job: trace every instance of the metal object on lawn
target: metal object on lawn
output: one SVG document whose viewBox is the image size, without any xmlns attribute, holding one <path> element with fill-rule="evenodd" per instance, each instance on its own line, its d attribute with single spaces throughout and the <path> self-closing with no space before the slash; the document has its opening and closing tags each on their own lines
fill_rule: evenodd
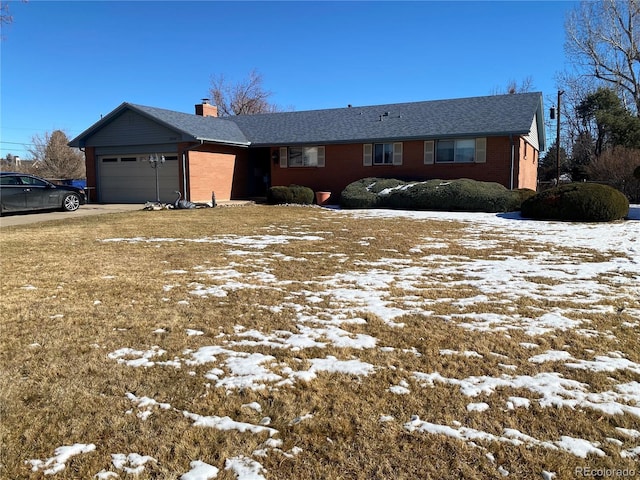
<svg viewBox="0 0 640 480">
<path fill-rule="evenodd" d="M 148 160 L 151 166 L 155 171 L 156 198 L 156 202 L 160 204 L 159 184 L 158 169 L 161 165 L 165 163 L 165 158 L 163 154 L 160 158 L 157 154 L 152 154 L 154 155 L 150 155 Z"/>
</svg>

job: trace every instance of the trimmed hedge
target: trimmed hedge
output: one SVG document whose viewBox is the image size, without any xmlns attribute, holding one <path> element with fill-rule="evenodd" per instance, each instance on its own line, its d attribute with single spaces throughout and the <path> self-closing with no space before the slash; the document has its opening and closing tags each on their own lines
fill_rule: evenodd
<svg viewBox="0 0 640 480">
<path fill-rule="evenodd" d="M 296 185 L 292 185 L 288 186 L 274 186 L 270 188 L 267 193 L 267 202 L 270 204 L 312 204 L 314 199 L 314 193 L 312 189 L 307 187 Z"/>
<path fill-rule="evenodd" d="M 502 185 L 494 182 L 482 182 L 468 179 L 448 180 L 430 180 L 422 182 L 405 182 L 394 179 L 388 179 L 366 178 L 352 183 L 346 187 L 341 196 L 341 205 L 345 208 L 386 208 L 420 210 L 462 211 L 495 212 L 504 212 L 518 210 L 525 199 L 535 195 L 535 191 L 524 189 L 511 191 Z"/>
<path fill-rule="evenodd" d="M 399 180 L 393 179 L 381 179 L 369 177 L 351 183 L 342 191 L 340 203 L 343 208 L 363 209 L 380 207 L 381 200 L 378 195 L 383 190 L 397 187 L 406 183 Z"/>
<path fill-rule="evenodd" d="M 563 185 L 544 191 L 525 201 L 522 206 L 521 216 L 528 218 L 552 220 L 598 222 L 607 222 L 621 219 L 627 216 L 629 212 L 629 202 L 626 196 L 618 190 L 607 185 L 592 183 L 572 183 Z"/>
</svg>

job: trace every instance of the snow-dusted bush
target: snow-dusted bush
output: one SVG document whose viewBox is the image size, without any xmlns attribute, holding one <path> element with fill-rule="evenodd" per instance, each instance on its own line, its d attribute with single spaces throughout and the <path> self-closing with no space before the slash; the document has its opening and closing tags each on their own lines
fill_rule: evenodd
<svg viewBox="0 0 640 480">
<path fill-rule="evenodd" d="M 420 182 L 405 182 L 393 179 L 382 179 L 368 178 L 351 183 L 342 193 L 342 207 L 347 208 L 388 208 L 422 210 L 464 211 L 491 212 L 502 212 L 518 210 L 523 200 L 536 193 L 530 190 L 517 190 L 511 191 L 500 184 L 493 182 L 482 182 L 468 179 L 446 180 L 431 180 Z"/>
<path fill-rule="evenodd" d="M 629 209 L 629 202 L 626 196 L 618 190 L 607 185 L 591 183 L 571 183 L 546 190 L 525 201 L 522 206 L 522 216 L 529 218 L 555 220 L 598 222 L 612 221 L 621 219 L 628 215 Z"/>
<path fill-rule="evenodd" d="M 351 183 L 342 191 L 340 203 L 343 208 L 359 209 L 364 208 L 375 208 L 380 206 L 380 198 L 378 194 L 382 191 L 393 188 L 406 183 L 399 180 L 393 179 L 387 179 L 368 177 Z"/>
</svg>

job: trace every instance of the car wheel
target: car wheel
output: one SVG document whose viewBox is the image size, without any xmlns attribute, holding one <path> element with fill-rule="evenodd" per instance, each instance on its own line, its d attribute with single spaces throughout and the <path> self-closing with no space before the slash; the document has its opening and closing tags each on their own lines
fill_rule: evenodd
<svg viewBox="0 0 640 480">
<path fill-rule="evenodd" d="M 75 194 L 69 194 L 64 197 L 62 204 L 62 210 L 70 212 L 75 211 L 79 208 L 80 204 L 80 197 Z"/>
</svg>

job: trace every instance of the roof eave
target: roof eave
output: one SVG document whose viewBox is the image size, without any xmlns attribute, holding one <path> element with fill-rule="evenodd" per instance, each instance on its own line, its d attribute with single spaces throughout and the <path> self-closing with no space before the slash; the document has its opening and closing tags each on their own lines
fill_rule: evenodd
<svg viewBox="0 0 640 480">
<path fill-rule="evenodd" d="M 538 135 L 539 151 L 541 152 L 546 150 L 546 134 L 544 118 L 545 113 L 542 94 L 540 94 L 540 100 L 537 106 L 536 111 L 536 118 Z"/>
<path fill-rule="evenodd" d="M 249 142 L 235 142 L 227 140 L 204 138 L 197 137 L 195 140 L 211 144 L 222 145 L 240 147 L 247 147 L 254 146 Z"/>
<path fill-rule="evenodd" d="M 434 140 L 448 138 L 504 137 L 513 136 L 524 136 L 529 134 L 530 130 L 510 130 L 512 131 L 472 132 L 445 134 L 419 135 L 409 136 L 380 137 L 360 138 L 327 141 L 326 139 L 312 140 L 302 142 L 298 141 L 288 142 L 270 142 L 250 143 L 249 147 L 269 147 L 283 145 L 291 146 L 308 145 L 335 145 L 354 144 L 371 143 L 394 142 L 424 140 Z"/>
</svg>

